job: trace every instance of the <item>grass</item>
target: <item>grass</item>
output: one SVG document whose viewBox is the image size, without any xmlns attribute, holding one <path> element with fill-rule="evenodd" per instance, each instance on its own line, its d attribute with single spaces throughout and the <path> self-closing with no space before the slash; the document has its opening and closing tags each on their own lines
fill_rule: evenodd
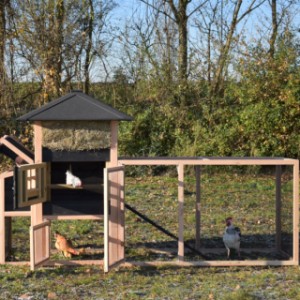
<svg viewBox="0 0 300 300">
<path fill-rule="evenodd" d="M 121 268 L 104 275 L 101 268 L 96 266 L 66 267 L 43 267 L 32 273 L 27 265 L 19 267 L 7 265 L 0 267 L 0 299 L 38 299 L 209 299 L 233 300 L 244 299 L 300 299 L 299 291 L 300 267 L 270 267 L 190 268 L 161 267 L 153 268 Z M 264 249 L 274 245 L 275 219 L 275 206 L 274 202 L 275 188 L 273 175 L 259 175 L 223 172 L 218 174 L 205 169 L 201 178 L 202 185 L 201 196 L 201 243 L 208 249 L 223 247 L 221 238 L 224 227 L 225 216 L 233 215 L 243 234 L 242 247 L 260 247 Z M 126 201 L 140 211 L 173 233 L 177 234 L 177 176 L 145 176 L 143 177 L 126 177 Z M 172 250 L 176 244 L 168 236 L 164 235 L 127 210 L 126 215 L 126 259 L 131 260 L 176 260 L 176 251 Z M 71 238 L 77 247 L 103 248 L 103 222 L 86 220 L 76 221 L 53 221 L 51 230 L 57 230 Z M 191 176 L 185 175 L 185 239 L 193 243 L 195 234 L 195 179 Z M 28 242 L 28 218 L 13 218 L 13 261 L 29 259 Z M 282 217 L 283 227 L 289 234 L 291 229 L 291 181 L 288 175 L 283 177 L 282 187 L 283 207 Z M 253 253 L 246 259 L 266 259 L 262 253 Z M 212 256 L 212 259 L 225 259 L 225 250 L 217 256 Z M 53 248 L 51 259 L 62 258 Z M 200 259 L 192 255 L 188 255 L 188 259 Z M 159 250 L 170 249 L 168 253 Z M 288 237 L 284 242 L 288 242 Z"/>
</svg>

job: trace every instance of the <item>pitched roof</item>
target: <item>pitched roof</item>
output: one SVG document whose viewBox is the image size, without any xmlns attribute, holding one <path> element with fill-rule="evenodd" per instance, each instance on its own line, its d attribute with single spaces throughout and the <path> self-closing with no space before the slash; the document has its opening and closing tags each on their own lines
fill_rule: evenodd
<svg viewBox="0 0 300 300">
<path fill-rule="evenodd" d="M 24 121 L 68 121 L 72 120 L 77 121 L 89 120 L 98 121 L 110 121 L 108 120 L 120 121 L 122 120 L 131 121 L 132 117 L 129 116 L 108 105 L 101 102 L 89 96 L 81 91 L 71 91 L 70 93 L 57 99 L 18 118 L 17 120 Z"/>
</svg>

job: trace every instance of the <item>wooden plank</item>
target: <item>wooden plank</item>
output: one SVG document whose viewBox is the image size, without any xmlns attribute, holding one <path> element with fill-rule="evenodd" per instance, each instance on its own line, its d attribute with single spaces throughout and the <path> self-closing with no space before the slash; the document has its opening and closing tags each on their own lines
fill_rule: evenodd
<svg viewBox="0 0 300 300">
<path fill-rule="evenodd" d="M 296 159 L 282 158 L 236 158 L 232 157 L 214 158 L 215 157 L 210 158 L 206 157 L 186 158 L 176 158 L 156 157 L 151 158 L 140 158 L 124 159 L 120 158 L 119 163 L 123 165 L 174 165 L 178 165 L 182 163 L 185 165 L 214 165 L 218 166 L 225 165 L 274 165 L 294 165 Z"/>
<path fill-rule="evenodd" d="M 102 260 L 50 260 L 52 261 L 48 261 L 42 265 L 47 266 L 74 266 L 91 265 L 95 265 L 102 266 L 104 265 L 104 261 Z"/>
<path fill-rule="evenodd" d="M 281 225 L 281 185 L 282 167 L 280 166 L 276 166 L 276 181 L 275 185 L 276 185 L 275 207 L 276 211 L 275 210 L 276 218 L 275 222 L 276 224 L 276 235 L 275 239 L 276 247 L 278 251 L 281 250 Z"/>
<path fill-rule="evenodd" d="M 19 156 L 28 163 L 33 163 L 33 160 L 23 152 L 19 149 L 4 138 L 1 138 L 0 141 L 0 143 L 5 145 L 7 147 L 17 155 Z"/>
<path fill-rule="evenodd" d="M 124 192 L 125 184 L 125 176 L 124 167 L 122 167 L 122 169 L 117 173 L 118 175 L 119 202 L 118 223 L 118 238 L 120 242 L 118 257 L 120 257 L 124 258 L 125 256 L 125 244 L 124 246 L 125 240 L 125 190 Z"/>
<path fill-rule="evenodd" d="M 197 250 L 200 250 L 200 246 L 201 228 L 201 208 L 200 204 L 201 196 L 201 173 L 200 166 L 196 166 L 195 168 L 196 184 L 196 196 L 195 215 L 196 223 L 195 227 L 196 232 L 195 237 L 196 242 L 195 246 Z"/>
<path fill-rule="evenodd" d="M 298 264 L 293 260 L 251 260 L 231 261 L 227 260 L 225 261 L 142 261 L 127 261 L 121 265 L 124 267 L 130 267 L 134 266 L 145 267 L 173 266 L 180 267 L 240 267 L 259 266 L 263 267 L 268 266 L 293 266 Z"/>
<path fill-rule="evenodd" d="M 183 164 L 179 164 L 177 168 L 178 172 L 178 260 L 183 262 L 184 258 L 184 166 Z"/>
<path fill-rule="evenodd" d="M 38 262 L 42 260 L 43 255 L 42 251 L 47 246 L 42 244 L 45 240 L 44 233 L 40 231 L 35 234 L 32 229 L 30 231 L 33 236 L 31 236 L 30 251 L 30 261 L 31 269 L 35 269 L 35 262 L 38 261 Z M 35 163 L 42 163 L 42 124 L 39 120 L 33 123 L 34 137 L 34 143 Z M 43 223 L 43 204 L 41 203 L 31 205 L 31 227 Z M 40 244 L 36 246 L 34 242 L 35 238 Z"/>
<path fill-rule="evenodd" d="M 6 257 L 5 250 L 5 207 L 5 178 L 0 178 L 0 264 L 4 264 L 5 262 Z"/>
<path fill-rule="evenodd" d="M 297 159 L 294 163 L 293 170 L 293 258 L 296 263 L 299 264 L 299 162 Z"/>
<path fill-rule="evenodd" d="M 49 221 L 44 221 L 44 222 L 37 224 L 33 226 L 30 226 L 30 268 L 31 270 L 35 270 L 35 268 L 41 265 L 49 259 L 50 253 L 50 230 L 51 222 Z"/>
<path fill-rule="evenodd" d="M 118 121 L 111 121 L 110 125 L 111 131 L 111 141 L 110 154 L 110 158 L 109 167 L 114 167 L 118 165 Z"/>
<path fill-rule="evenodd" d="M 29 211 L 7 211 L 4 213 L 5 217 L 31 217 L 31 212 Z"/>
<path fill-rule="evenodd" d="M 112 268 L 118 265 L 124 261 L 125 250 L 124 247 L 125 232 L 124 225 L 124 193 L 123 189 L 124 179 L 124 167 L 117 167 L 113 168 L 106 168 L 104 171 L 104 271 L 107 272 Z"/>
<path fill-rule="evenodd" d="M 106 169 L 104 169 L 104 272 L 108 272 L 109 270 L 109 201 L 108 196 L 109 198 L 108 189 L 109 191 L 108 182 L 108 170 Z"/>
<path fill-rule="evenodd" d="M 73 187 L 72 185 L 62 184 L 51 184 L 50 187 L 52 189 L 73 189 L 77 190 L 84 189 L 103 189 L 103 184 L 99 184 L 101 183 L 97 184 L 84 184 L 83 186 L 77 187 Z"/>
<path fill-rule="evenodd" d="M 13 171 L 6 171 L 0 174 L 0 179 L 3 178 L 5 178 L 12 177 L 14 173 Z"/>
<path fill-rule="evenodd" d="M 44 218 L 48 220 L 103 220 L 104 218 L 104 216 L 102 215 L 44 215 Z"/>
</svg>

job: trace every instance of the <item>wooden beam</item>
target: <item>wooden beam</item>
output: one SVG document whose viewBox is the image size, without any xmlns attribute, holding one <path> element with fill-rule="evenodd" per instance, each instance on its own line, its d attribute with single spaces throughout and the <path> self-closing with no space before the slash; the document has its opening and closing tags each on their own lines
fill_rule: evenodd
<svg viewBox="0 0 300 300">
<path fill-rule="evenodd" d="M 195 228 L 196 232 L 195 236 L 196 244 L 195 246 L 197 250 L 200 250 L 200 246 L 201 228 L 201 208 L 200 204 L 201 196 L 201 171 L 200 166 L 196 166 L 195 168 L 196 184 L 196 195 L 195 214 L 196 223 Z"/>
<path fill-rule="evenodd" d="M 282 167 L 280 166 L 276 166 L 276 190 L 275 203 L 276 203 L 275 207 L 276 211 L 275 210 L 276 220 L 276 236 L 275 238 L 276 248 L 278 251 L 281 250 L 281 225 L 281 183 Z"/>
<path fill-rule="evenodd" d="M 214 165 L 218 166 L 225 165 L 271 165 L 294 165 L 296 159 L 282 158 L 247 158 L 237 158 L 231 157 L 215 158 L 201 157 L 181 158 L 155 157 L 150 158 L 120 158 L 118 163 L 125 165 L 177 165 L 181 164 L 188 165 Z"/>
<path fill-rule="evenodd" d="M 28 163 L 33 163 L 33 159 L 28 156 L 23 152 L 4 138 L 7 136 L 4 136 L 4 137 L 0 139 L 0 144 L 2 144 L 4 145 L 12 151 L 17 155 L 19 156 Z"/>
<path fill-rule="evenodd" d="M 40 121 L 36 121 L 33 125 L 34 133 L 34 141 L 35 159 L 35 163 L 41 163 L 42 161 L 42 125 Z M 35 204 L 31 206 L 31 225 L 33 226 L 42 223 L 43 219 L 42 208 L 42 203 L 38 204 Z"/>
<path fill-rule="evenodd" d="M 178 173 L 178 260 L 183 262 L 184 258 L 184 165 L 180 163 L 177 167 Z"/>
<path fill-rule="evenodd" d="M 296 263 L 299 264 L 299 161 L 295 160 L 293 168 L 293 258 Z"/>
<path fill-rule="evenodd" d="M 4 264 L 5 262 L 6 255 L 5 252 L 5 213 L 4 215 L 5 209 L 5 178 L 0 178 L 0 264 Z"/>
<path fill-rule="evenodd" d="M 98 215 L 94 214 L 96 215 L 44 215 L 44 218 L 48 220 L 103 220 L 103 215 Z"/>
<path fill-rule="evenodd" d="M 139 261 L 127 261 L 121 265 L 124 267 L 130 267 L 134 266 L 145 267 L 173 266 L 180 267 L 237 267 L 260 266 L 262 267 L 267 266 L 292 266 L 298 264 L 293 260 L 242 260 L 232 261 L 226 260 L 224 261 L 143 261 L 145 262 Z"/>
<path fill-rule="evenodd" d="M 118 166 L 118 121 L 111 121 L 110 125 L 111 131 L 111 140 L 110 155 L 110 159 L 109 166 L 112 167 Z"/>
</svg>

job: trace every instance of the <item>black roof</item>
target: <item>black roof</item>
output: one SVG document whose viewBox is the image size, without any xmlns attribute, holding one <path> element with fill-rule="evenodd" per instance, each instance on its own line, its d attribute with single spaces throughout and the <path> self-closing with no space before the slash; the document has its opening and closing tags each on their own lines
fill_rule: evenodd
<svg viewBox="0 0 300 300">
<path fill-rule="evenodd" d="M 52 101 L 47 104 L 24 115 L 18 118 L 17 120 L 24 121 L 67 121 L 71 120 L 78 121 L 88 120 L 99 121 L 111 121 L 109 120 L 119 121 L 123 120 L 130 121 L 133 119 L 129 116 L 108 105 L 101 102 L 89 96 L 81 91 L 71 91 L 70 93 L 57 99 Z"/>
</svg>

